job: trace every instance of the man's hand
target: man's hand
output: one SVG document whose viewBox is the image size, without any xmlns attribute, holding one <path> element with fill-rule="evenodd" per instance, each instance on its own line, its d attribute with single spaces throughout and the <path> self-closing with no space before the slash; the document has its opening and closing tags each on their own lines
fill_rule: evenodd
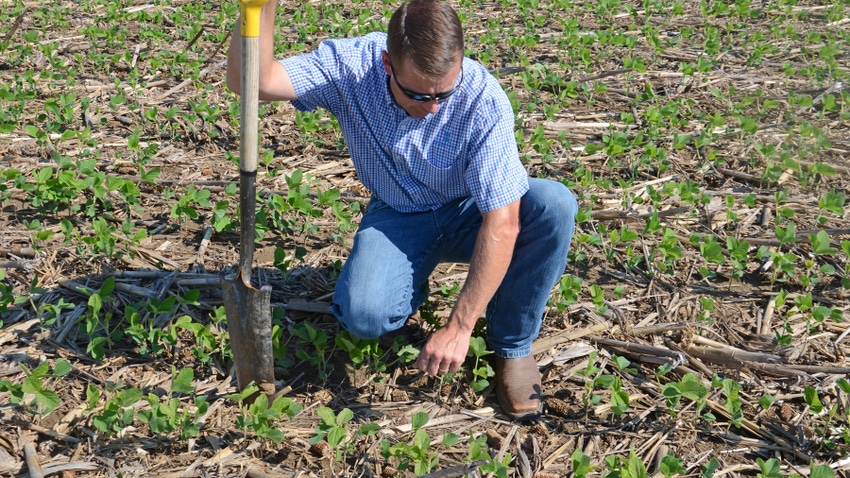
<svg viewBox="0 0 850 478">
<path fill-rule="evenodd" d="M 436 331 L 428 340 L 413 365 L 431 375 L 443 375 L 447 373 L 457 371 L 465 360 L 471 337 L 472 330 L 464 330 L 450 323 Z"/>
</svg>

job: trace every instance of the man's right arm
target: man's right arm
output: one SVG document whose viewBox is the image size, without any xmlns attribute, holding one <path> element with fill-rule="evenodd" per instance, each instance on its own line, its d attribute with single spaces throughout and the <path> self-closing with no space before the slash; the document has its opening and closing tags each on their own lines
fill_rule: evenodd
<svg viewBox="0 0 850 478">
<path fill-rule="evenodd" d="M 259 99 L 270 101 L 291 101 L 297 98 L 291 81 L 284 67 L 274 59 L 274 25 L 278 1 L 271 0 L 262 8 L 259 38 Z M 242 49 L 241 18 L 239 18 L 233 32 L 228 52 L 227 73 L 227 87 L 240 94 Z"/>
</svg>

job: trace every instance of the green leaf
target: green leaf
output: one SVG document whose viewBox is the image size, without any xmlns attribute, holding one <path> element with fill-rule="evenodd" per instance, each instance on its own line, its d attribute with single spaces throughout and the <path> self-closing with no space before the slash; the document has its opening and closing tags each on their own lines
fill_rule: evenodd
<svg viewBox="0 0 850 478">
<path fill-rule="evenodd" d="M 43 387 L 42 381 L 38 376 L 31 375 L 25 379 L 22 385 L 22 391 L 26 394 L 37 394 L 42 391 Z"/>
<path fill-rule="evenodd" d="M 459 439 L 458 435 L 457 435 L 453 433 L 448 433 L 443 436 L 443 440 L 442 441 L 444 446 L 449 447 L 451 447 L 458 443 Z"/>
<path fill-rule="evenodd" d="M 775 234 L 777 238 L 780 242 L 782 244 L 794 242 L 797 242 L 796 233 L 796 224 L 793 222 L 789 222 L 787 229 L 783 230 L 781 227 L 777 226 L 775 229 Z"/>
<path fill-rule="evenodd" d="M 727 258 L 724 256 L 722 247 L 712 235 L 709 240 L 700 244 L 701 255 L 709 262 L 717 264 L 724 264 Z"/>
<path fill-rule="evenodd" d="M 804 398 L 805 402 L 809 405 L 812 412 L 816 414 L 821 412 L 823 409 L 823 405 L 819 398 L 817 390 L 811 386 L 807 386 L 804 390 Z"/>
<path fill-rule="evenodd" d="M 811 471 L 810 478 L 834 478 L 835 474 L 833 470 L 830 466 L 821 464 L 822 465 L 817 465 L 813 467 Z"/>
<path fill-rule="evenodd" d="M 102 415 L 97 415 L 93 417 L 92 422 L 95 428 L 102 431 L 106 432 L 110 431 L 109 421 L 107 419 L 107 413 Z"/>
<path fill-rule="evenodd" d="M 680 383 L 681 395 L 694 401 L 699 401 L 707 395 L 708 391 L 704 384 L 700 381 L 692 374 L 690 373 L 685 375 Z"/>
<path fill-rule="evenodd" d="M 317 414 L 321 419 L 324 425 L 333 426 L 336 424 L 336 417 L 332 409 L 328 407 L 319 407 L 316 411 Z"/>
<path fill-rule="evenodd" d="M 611 398 L 611 404 L 617 416 L 623 413 L 628 409 L 630 403 L 629 394 L 625 391 L 621 390 L 612 393 Z"/>
<path fill-rule="evenodd" d="M 622 477 L 625 478 L 643 478 L 647 477 L 647 470 L 640 457 L 638 456 L 632 451 L 628 460 L 625 468 L 621 469 Z"/>
<path fill-rule="evenodd" d="M 97 160 L 92 159 L 90 160 L 85 160 L 77 162 L 77 169 L 81 175 L 86 176 L 94 174 L 97 166 Z"/>
<path fill-rule="evenodd" d="M 426 431 L 421 429 L 418 429 L 415 434 L 414 438 L 413 443 L 419 450 L 427 450 L 430 444 L 430 437 Z"/>
<path fill-rule="evenodd" d="M 161 172 L 161 167 L 154 167 L 149 170 L 145 170 L 140 164 L 139 168 L 140 172 L 140 176 L 143 181 L 154 183 L 159 176 Z"/>
<path fill-rule="evenodd" d="M 481 336 L 475 336 L 471 338 L 467 355 L 468 356 L 480 357 L 487 354 L 488 352 L 486 348 L 486 340 Z"/>
<path fill-rule="evenodd" d="M 361 425 L 360 429 L 359 429 L 361 433 L 367 436 L 371 436 L 374 435 L 382 429 L 381 425 L 375 422 L 370 422 L 365 424 Z"/>
<path fill-rule="evenodd" d="M 674 474 L 683 474 L 686 470 L 683 466 L 683 462 L 678 458 L 671 452 L 662 458 L 660 469 L 662 473 L 668 478 Z"/>
<path fill-rule="evenodd" d="M 607 374 L 603 374 L 598 377 L 593 381 L 593 385 L 597 387 L 604 388 L 612 388 L 616 380 L 615 376 Z"/>
<path fill-rule="evenodd" d="M 37 377 L 43 377 L 47 375 L 49 371 L 49 363 L 45 361 L 39 364 L 39 365 L 26 375 Z"/>
<path fill-rule="evenodd" d="M 56 362 L 54 366 L 54 370 L 53 375 L 56 377 L 62 377 L 68 374 L 72 369 L 72 365 L 68 362 L 63 359 L 59 358 Z"/>
<path fill-rule="evenodd" d="M 850 383 L 847 379 L 843 378 L 839 378 L 836 382 L 837 386 L 845 393 L 850 394 Z"/>
<path fill-rule="evenodd" d="M 627 368 L 628 368 L 631 363 L 629 360 L 624 357 L 614 355 L 612 358 L 617 366 L 618 370 L 623 370 Z"/>
<path fill-rule="evenodd" d="M 759 399 L 759 403 L 761 407 L 765 410 L 769 409 L 769 408 L 776 400 L 777 399 L 771 396 L 772 395 L 765 394 Z"/>
<path fill-rule="evenodd" d="M 108 277 L 104 282 L 100 289 L 98 293 L 104 300 L 108 300 L 108 296 L 112 293 L 115 287 L 116 282 L 114 277 Z"/>
<path fill-rule="evenodd" d="M 576 478 L 583 478 L 595 468 L 591 466 L 591 460 L 589 456 L 585 454 L 580 449 L 576 449 L 571 456 L 571 460 L 573 472 Z"/>
<path fill-rule="evenodd" d="M 194 370 L 191 368 L 183 368 L 173 378 L 171 390 L 172 393 L 182 393 L 189 394 L 194 392 L 195 388 L 192 384 L 194 377 Z M 174 374 L 174 367 L 172 367 L 172 374 Z"/>
<path fill-rule="evenodd" d="M 412 425 L 413 429 L 418 429 L 425 425 L 430 419 L 429 415 L 424 412 L 416 412 L 412 417 Z"/>
<path fill-rule="evenodd" d="M 709 462 L 701 466 L 701 478 L 712 478 L 717 469 L 720 467 L 720 462 L 716 458 L 712 458 Z"/>
<path fill-rule="evenodd" d="M 128 138 L 128 149 L 133 150 L 137 150 L 139 147 L 140 139 L 139 141 L 140 135 L 140 129 L 136 128 L 132 134 Z"/>
<path fill-rule="evenodd" d="M 265 413 L 268 409 L 268 397 L 264 394 L 259 394 L 254 400 L 249 407 L 249 411 L 252 415 L 257 416 L 264 416 L 265 418 L 269 418 L 269 415 L 265 415 Z M 274 410 L 272 412 L 272 416 L 276 415 L 278 411 Z"/>
<path fill-rule="evenodd" d="M 811 168 L 814 173 L 819 174 L 826 176 L 833 176 L 836 174 L 836 170 L 831 166 L 827 164 L 819 162 L 816 162 Z M 829 147 L 828 145 L 824 147 Z"/>
<path fill-rule="evenodd" d="M 348 408 L 343 408 L 338 414 L 336 418 L 336 425 L 340 426 L 352 420 L 354 417 L 353 411 Z"/>
<path fill-rule="evenodd" d="M 95 337 L 91 338 L 89 344 L 87 345 L 86 352 L 90 354 L 95 360 L 100 360 L 104 358 L 105 354 L 104 346 L 107 342 L 107 338 L 100 336 Z"/>
<path fill-rule="evenodd" d="M 756 459 L 757 464 L 762 471 L 761 478 L 782 478 L 780 463 L 777 459 L 773 458 L 770 459 L 766 462 L 760 458 Z"/>
<path fill-rule="evenodd" d="M 43 168 L 36 173 L 36 179 L 39 184 L 43 184 L 47 182 L 51 178 L 53 174 L 53 169 L 48 167 Z"/>
<path fill-rule="evenodd" d="M 48 390 L 42 390 L 36 394 L 36 401 L 45 407 L 44 413 L 49 413 L 61 405 L 61 401 L 59 397 L 55 392 Z"/>
<path fill-rule="evenodd" d="M 332 428 L 328 431 L 327 438 L 328 443 L 334 448 L 337 448 L 347 436 L 347 431 L 345 428 L 336 426 Z"/>
<path fill-rule="evenodd" d="M 121 407 L 127 407 L 132 405 L 139 401 L 142 398 L 143 394 L 141 390 L 137 388 L 131 388 L 118 393 L 113 400 Z"/>
<path fill-rule="evenodd" d="M 829 236 L 826 231 L 821 230 L 815 235 L 809 234 L 809 240 L 812 246 L 814 254 L 831 255 L 838 253 L 838 249 L 831 247 Z"/>
<path fill-rule="evenodd" d="M 584 150 L 584 154 L 593 154 L 603 149 L 603 146 L 591 143 L 589 143 L 585 146 Z"/>
<path fill-rule="evenodd" d="M 472 381 L 470 384 L 471 388 L 477 393 L 479 393 L 486 389 L 490 384 L 489 380 L 483 378 L 478 380 Z"/>
<path fill-rule="evenodd" d="M 52 238 L 55 234 L 53 231 L 49 230 L 42 230 L 44 231 L 40 231 L 35 234 L 34 239 L 37 242 L 41 242 L 46 241 Z"/>
<path fill-rule="evenodd" d="M 91 384 L 89 384 L 86 390 L 86 402 L 88 406 L 88 410 L 91 410 L 95 408 L 98 402 L 101 395 L 101 391 L 95 386 Z"/>
<path fill-rule="evenodd" d="M 258 386 L 252 382 L 247 386 L 240 392 L 231 394 L 226 397 L 238 403 L 242 402 L 249 397 L 259 390 Z M 180 320 L 178 318 L 178 323 Z"/>
</svg>

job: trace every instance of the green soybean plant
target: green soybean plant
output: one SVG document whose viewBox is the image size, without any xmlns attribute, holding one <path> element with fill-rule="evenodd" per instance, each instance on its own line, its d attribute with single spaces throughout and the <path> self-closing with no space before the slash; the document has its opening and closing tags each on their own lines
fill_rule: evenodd
<svg viewBox="0 0 850 478">
<path fill-rule="evenodd" d="M 335 341 L 337 347 L 349 354 L 349 357 L 355 368 L 360 368 L 365 365 L 369 371 L 376 374 L 380 374 L 386 371 L 387 365 L 385 361 L 381 360 L 383 353 L 378 344 L 378 339 L 367 340 L 358 338 L 352 335 L 347 331 L 343 331 L 336 336 Z M 374 381 L 381 381 L 384 377 L 376 376 Z"/>
<path fill-rule="evenodd" d="M 151 432 L 158 434 L 166 435 L 178 429 L 182 439 L 193 437 L 199 435 L 198 419 L 206 413 L 210 405 L 207 401 L 205 396 L 195 396 L 193 400 L 193 407 L 186 406 L 173 394 L 193 394 L 196 388 L 192 384 L 194 377 L 194 370 L 190 368 L 181 369 L 178 373 L 172 365 L 172 383 L 170 393 L 164 397 L 160 397 L 152 393 L 148 394 L 147 400 L 151 409 L 138 410 L 137 417 L 149 425 Z"/>
<path fill-rule="evenodd" d="M 255 384 L 251 383 L 241 392 L 230 394 L 227 398 L 238 403 L 240 412 L 236 422 L 237 426 L 245 431 L 252 430 L 258 437 L 268 439 L 279 444 L 284 438 L 284 432 L 275 426 L 276 422 L 285 416 L 291 419 L 304 408 L 287 397 L 278 397 L 270 405 L 266 394 L 255 394 L 260 390 Z M 254 401 L 249 404 L 247 399 L 255 395 Z"/>
<path fill-rule="evenodd" d="M 143 392 L 139 389 L 134 387 L 122 390 L 108 389 L 106 394 L 112 394 L 92 417 L 92 423 L 95 428 L 107 436 L 111 436 L 123 432 L 125 428 L 133 424 L 135 417 L 135 412 L 133 405 L 142 398 Z M 89 385 L 86 391 L 86 400 L 88 407 L 88 411 L 95 411 L 100 400 L 105 394 L 94 385 Z"/>
<path fill-rule="evenodd" d="M 470 385 L 473 390 L 480 393 L 489 386 L 489 378 L 496 374 L 489 363 L 481 358 L 494 352 L 486 349 L 486 340 L 480 336 L 474 336 L 471 339 L 467 355 L 469 357 L 474 357 L 474 363 L 471 370 L 472 378 Z"/>
<path fill-rule="evenodd" d="M 422 428 L 430 419 L 427 413 L 419 412 L 412 416 L 411 424 L 414 434 L 412 441 L 393 444 L 386 439 L 381 442 L 382 456 L 387 459 L 391 458 L 396 462 L 398 470 L 412 470 L 416 475 L 421 476 L 431 471 L 439 462 L 439 455 L 430 449 L 431 445 L 431 436 Z M 443 446 L 450 446 L 457 442 L 457 436 L 449 434 L 443 437 Z"/>
<path fill-rule="evenodd" d="M 676 417 L 675 410 L 679 408 L 681 404 L 681 398 L 683 397 L 696 402 L 696 409 L 697 413 L 701 412 L 705 407 L 708 394 L 708 389 L 693 373 L 686 373 L 679 382 L 671 382 L 665 385 L 662 389 L 662 393 L 667 399 L 668 413 Z"/>
<path fill-rule="evenodd" d="M 353 434 L 349 429 L 348 423 L 353 420 L 354 414 L 349 408 L 343 408 L 337 415 L 330 407 L 319 407 L 316 412 L 321 421 L 315 426 L 315 433 L 308 443 L 315 445 L 325 439 L 334 453 L 335 461 L 341 461 L 355 450 L 355 445 L 361 437 L 375 435 L 381 428 L 379 424 L 372 422 L 361 425 Z"/>
<path fill-rule="evenodd" d="M 0 392 L 10 392 L 10 402 L 15 405 L 23 405 L 36 414 L 45 415 L 51 412 L 61 405 L 61 400 L 57 393 L 47 388 L 49 379 L 65 377 L 72 369 L 71 364 L 62 359 L 58 359 L 51 374 L 49 363 L 45 361 L 39 364 L 36 368 L 29 370 L 24 364 L 20 365 L 26 377 L 22 383 L 16 384 L 7 380 L 0 380 Z"/>
</svg>

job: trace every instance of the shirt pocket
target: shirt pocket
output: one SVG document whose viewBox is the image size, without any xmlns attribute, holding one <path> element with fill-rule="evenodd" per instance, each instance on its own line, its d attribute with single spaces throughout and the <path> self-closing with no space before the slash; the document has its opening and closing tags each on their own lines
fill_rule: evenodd
<svg viewBox="0 0 850 478">
<path fill-rule="evenodd" d="M 465 168 L 461 157 L 450 157 L 443 154 L 438 157 L 430 158 L 419 158 L 411 164 L 411 169 L 414 176 L 418 181 L 424 184 L 432 191 L 446 197 L 454 198 L 464 194 L 467 190 L 464 176 Z"/>
</svg>

